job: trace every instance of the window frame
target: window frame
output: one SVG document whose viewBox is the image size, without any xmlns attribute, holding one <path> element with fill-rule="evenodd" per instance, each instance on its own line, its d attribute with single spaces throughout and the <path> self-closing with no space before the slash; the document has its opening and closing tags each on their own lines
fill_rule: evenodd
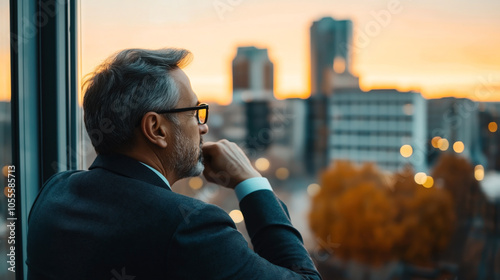
<svg viewBox="0 0 500 280">
<path fill-rule="evenodd" d="M 26 251 L 29 212 L 43 183 L 52 175 L 61 171 L 77 168 L 78 112 L 78 27 L 78 0 L 20 1 L 10 0 L 11 58 L 11 80 L 12 132 L 13 162 L 16 167 L 16 216 L 16 279 L 27 279 Z"/>
</svg>

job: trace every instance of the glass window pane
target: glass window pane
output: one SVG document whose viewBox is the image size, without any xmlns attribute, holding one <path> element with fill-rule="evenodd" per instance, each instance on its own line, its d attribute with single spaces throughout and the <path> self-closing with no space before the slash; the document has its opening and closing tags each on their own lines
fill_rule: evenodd
<svg viewBox="0 0 500 280">
<path fill-rule="evenodd" d="M 498 241 L 494 238 L 500 230 L 498 184 L 500 180 L 500 56 L 496 55 L 500 40 L 489 38 L 488 34 L 498 34 L 500 23 L 494 12 L 500 5 L 492 2 L 480 8 L 465 3 L 450 6 L 422 19 L 422 11 L 436 8 L 427 4 L 388 5 L 375 1 L 363 5 L 339 0 L 335 10 L 324 1 L 197 1 L 192 2 L 145 0 L 139 5 L 132 1 L 121 1 L 119 13 L 113 4 L 90 0 L 81 2 L 81 67 L 83 76 L 90 72 L 111 54 L 126 48 L 146 48 L 179 47 L 193 51 L 194 61 L 184 69 L 200 101 L 210 103 L 209 132 L 204 138 L 207 142 L 225 138 L 238 143 L 249 155 L 251 161 L 263 176 L 269 178 L 276 192 L 288 206 L 292 220 L 303 236 L 305 243 L 326 279 L 355 274 L 350 279 L 390 279 L 388 275 L 398 279 L 412 279 L 428 273 L 436 276 L 427 279 L 452 279 L 466 275 L 467 279 L 498 277 Z M 231 193 L 197 177 L 181 181 L 172 187 L 175 191 L 219 205 L 229 213 L 239 207 Z M 86 152 L 84 168 L 90 165 L 95 156 L 84 130 L 83 148 Z M 484 22 L 476 26 L 470 25 L 476 12 L 484 17 Z"/>
</svg>

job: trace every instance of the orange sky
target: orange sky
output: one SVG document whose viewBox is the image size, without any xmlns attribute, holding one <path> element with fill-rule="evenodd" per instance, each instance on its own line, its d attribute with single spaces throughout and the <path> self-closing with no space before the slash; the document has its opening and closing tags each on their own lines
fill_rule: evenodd
<svg viewBox="0 0 500 280">
<path fill-rule="evenodd" d="M 140 3 L 131 0 L 81 1 L 81 73 L 86 74 L 108 56 L 118 50 L 133 47 L 153 48 L 168 47 L 180 47 L 192 50 L 195 59 L 185 70 L 190 77 L 194 89 L 202 100 L 229 103 L 231 99 L 231 61 L 235 55 L 237 46 L 247 45 L 268 48 L 270 57 L 275 65 L 275 92 L 277 98 L 296 97 L 307 97 L 309 93 L 309 28 L 313 21 L 325 16 L 331 16 L 337 19 L 351 19 L 354 23 L 354 42 L 356 47 L 353 71 L 360 76 L 361 89 L 368 90 L 374 88 L 396 88 L 402 90 L 420 90 L 426 98 L 446 96 L 468 97 L 480 101 L 500 101 L 500 18 L 498 14 L 500 2 L 488 0 L 471 1 L 443 0 L 438 3 L 428 0 L 413 1 L 407 0 L 362 1 L 358 0 L 273 0 L 226 0 L 202 1 L 145 0 Z M 376 15 L 387 10 L 390 3 L 396 3 L 401 11 L 390 13 L 390 20 L 373 33 L 366 30 L 374 24 Z M 368 41 L 361 45 L 358 38 L 369 33 Z M 0 94 L 0 99 L 5 98 L 5 92 Z"/>
<path fill-rule="evenodd" d="M 10 70 L 9 39 L 10 28 L 9 26 L 8 5 L 8 1 L 0 1 L 0 101 L 10 100 Z"/>
</svg>

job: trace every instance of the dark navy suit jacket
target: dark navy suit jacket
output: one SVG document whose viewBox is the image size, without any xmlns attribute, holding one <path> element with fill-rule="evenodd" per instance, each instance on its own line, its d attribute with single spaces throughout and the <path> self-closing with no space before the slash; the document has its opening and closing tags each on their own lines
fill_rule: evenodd
<svg viewBox="0 0 500 280">
<path fill-rule="evenodd" d="M 48 279 L 85 280 L 199 279 L 321 279 L 302 243 L 301 235 L 291 224 L 286 207 L 270 190 L 260 190 L 248 195 L 239 203 L 255 250 L 251 250 L 243 237 L 237 230 L 231 218 L 221 208 L 174 192 L 152 171 L 134 159 L 117 155 L 99 155 L 88 171 L 69 171 L 56 174 L 46 182 L 31 210 L 29 222 L 27 251 L 28 279 L 33 280 Z"/>
</svg>

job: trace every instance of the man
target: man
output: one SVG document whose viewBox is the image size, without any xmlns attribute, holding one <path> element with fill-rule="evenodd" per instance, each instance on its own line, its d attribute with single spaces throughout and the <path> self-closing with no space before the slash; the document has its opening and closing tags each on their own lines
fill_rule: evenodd
<svg viewBox="0 0 500 280">
<path fill-rule="evenodd" d="M 151 50 L 131 49 L 120 52 L 101 65 L 87 82 L 83 106 L 85 125 L 98 156 L 88 171 L 67 171 L 55 175 L 46 182 L 30 213 L 28 237 L 28 279 L 92 279 L 290 279 L 321 279 L 304 247 L 299 232 L 291 225 L 285 205 L 276 198 L 267 180 L 258 173 L 238 146 L 226 140 L 203 144 L 202 135 L 207 133 L 208 105 L 199 103 L 186 75 L 180 68 L 190 54 L 187 50 L 169 49 Z M 172 192 L 169 186 L 182 178 L 200 175 L 202 171 L 207 180 L 235 190 L 255 252 L 250 249 L 229 216 L 219 207 Z"/>
</svg>

